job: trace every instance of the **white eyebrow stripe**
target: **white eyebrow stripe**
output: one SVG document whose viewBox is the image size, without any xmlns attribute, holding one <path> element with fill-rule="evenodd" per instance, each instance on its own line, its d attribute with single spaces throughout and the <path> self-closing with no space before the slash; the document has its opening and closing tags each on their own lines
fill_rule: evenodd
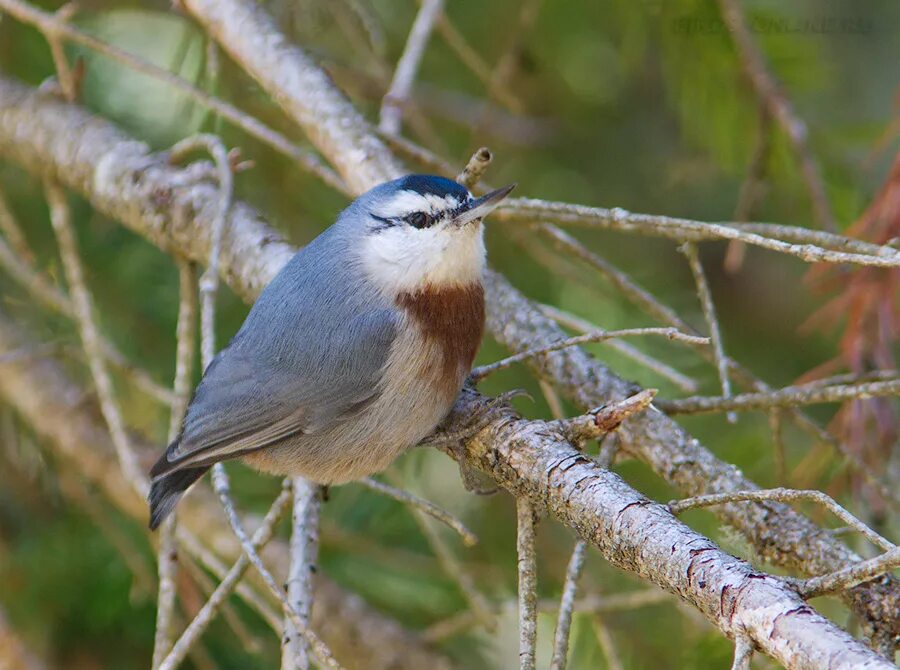
<svg viewBox="0 0 900 670">
<path fill-rule="evenodd" d="M 455 209 L 462 203 L 453 195 L 448 195 L 443 197 L 432 194 L 424 194 L 409 190 L 404 190 L 399 192 L 390 200 L 380 206 L 377 214 L 384 218 L 399 218 L 416 211 L 422 211 L 427 213 L 435 214 Z"/>
</svg>

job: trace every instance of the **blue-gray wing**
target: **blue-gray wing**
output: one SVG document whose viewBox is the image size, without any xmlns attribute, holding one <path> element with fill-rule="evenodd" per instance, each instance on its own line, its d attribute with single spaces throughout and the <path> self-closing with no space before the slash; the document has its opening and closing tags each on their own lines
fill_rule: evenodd
<svg viewBox="0 0 900 670">
<path fill-rule="evenodd" d="M 332 319 L 330 323 L 295 323 L 285 328 L 267 327 L 264 316 L 237 335 L 232 343 L 217 356 L 206 372 L 187 413 L 181 434 L 151 474 L 155 477 L 189 465 L 206 465 L 264 447 L 299 433 L 312 433 L 358 412 L 377 397 L 381 388 L 381 377 L 395 334 L 398 319 L 395 309 L 367 309 L 344 321 Z"/>
</svg>

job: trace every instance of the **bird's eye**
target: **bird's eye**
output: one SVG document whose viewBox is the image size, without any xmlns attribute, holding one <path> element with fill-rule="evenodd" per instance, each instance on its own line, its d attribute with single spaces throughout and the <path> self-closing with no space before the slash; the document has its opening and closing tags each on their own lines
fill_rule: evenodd
<svg viewBox="0 0 900 670">
<path fill-rule="evenodd" d="M 426 213 L 419 211 L 408 214 L 405 220 L 408 224 L 416 228 L 421 229 L 430 226 L 433 222 L 433 218 Z"/>
</svg>

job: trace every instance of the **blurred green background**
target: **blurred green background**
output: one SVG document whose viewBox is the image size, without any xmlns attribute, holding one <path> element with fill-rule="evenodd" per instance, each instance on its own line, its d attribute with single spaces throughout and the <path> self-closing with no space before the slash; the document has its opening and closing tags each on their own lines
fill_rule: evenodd
<svg viewBox="0 0 900 670">
<path fill-rule="evenodd" d="M 497 0 L 487 3 L 447 2 L 447 15 L 489 68 L 506 59 L 503 86 L 488 88 L 436 33 L 423 60 L 409 136 L 461 167 L 474 149 L 487 144 L 496 156 L 487 178 L 494 184 L 517 181 L 520 195 L 713 221 L 733 219 L 739 190 L 761 138 L 759 108 L 713 0 L 600 0 L 578 3 L 524 1 L 538 12 L 531 28 L 520 28 L 521 2 Z M 13 412 L 0 405 L 0 604 L 29 642 L 57 667 L 148 668 L 154 627 L 155 561 L 147 534 L 90 491 L 83 493 L 92 504 L 75 504 L 63 491 L 53 463 Z M 838 226 L 844 230 L 864 211 L 883 183 L 896 151 L 900 5 L 889 0 L 780 2 L 754 0 L 743 3 L 765 56 L 807 124 Z M 236 177 L 236 191 L 297 245 L 307 242 L 331 223 L 347 201 L 282 156 L 215 118 L 172 89 L 74 46 L 67 53 L 86 62 L 83 103 L 159 149 L 199 130 L 218 133 L 256 166 Z M 328 575 L 410 626 L 421 630 L 466 608 L 465 600 L 438 564 L 408 510 L 355 484 L 335 489 L 324 508 L 321 567 Z M 803 279 L 808 265 L 751 248 L 738 272 L 723 270 L 724 244 L 706 243 L 701 249 L 719 311 L 726 350 L 776 387 L 837 356 L 842 324 L 805 333 L 797 329 L 833 294 L 816 292 Z M 164 385 L 173 375 L 178 282 L 171 258 L 73 197 L 79 240 L 105 334 Z M 266 4 L 288 34 L 310 51 L 372 120 L 418 7 L 412 0 L 270 0 Z M 73 20 L 80 27 L 194 81 L 301 142 L 303 138 L 253 82 L 222 55 L 213 55 L 203 34 L 167 3 L 85 0 Z M 462 517 L 481 539 L 472 550 L 447 537 L 484 592 L 497 603 L 515 598 L 515 509 L 509 496 L 476 497 L 463 490 L 454 463 L 429 449 L 402 457 L 390 471 L 399 482 Z M 560 256 L 524 226 L 488 224 L 490 262 L 530 296 L 581 316 L 604 328 L 654 325 L 595 273 Z M 732 644 L 672 601 L 604 617 L 625 668 L 727 668 Z M 621 234 L 574 232 L 581 240 L 623 269 L 700 329 L 705 328 L 688 267 L 672 242 Z M 734 463 L 763 487 L 777 484 L 766 415 L 746 414 L 733 426 L 720 416 L 685 419 L 684 424 L 722 459 Z M 809 198 L 786 137 L 770 128 L 762 192 L 751 219 L 816 227 Z M 789 482 L 828 490 L 896 539 L 897 522 L 859 496 L 839 458 L 803 464 L 813 445 L 794 429 L 786 431 Z M 61 277 L 41 183 L 12 164 L 0 160 L 0 186 L 25 229 L 42 269 Z M 0 14 L 0 73 L 37 86 L 54 73 L 46 42 L 36 31 Z M 441 643 L 462 667 L 509 668 L 517 652 L 515 610 L 506 607 L 497 633 L 468 632 Z M 37 309 L 27 294 L 0 273 L 0 301 L 47 341 L 76 345 L 78 337 L 70 322 Z M 278 642 L 251 656 L 220 619 L 203 639 L 209 668 L 274 667 Z M 573 540 L 569 531 L 548 520 L 539 527 L 541 596 L 557 599 Z M 699 380 L 703 393 L 719 393 L 714 368 L 677 343 L 649 339 L 629 342 Z M 119 388 L 130 425 L 162 446 L 168 417 L 160 406 L 120 380 Z M 538 383 L 518 366 L 490 379 L 483 387 L 491 394 L 522 387 L 533 397 L 515 401 L 526 416 L 550 416 Z M 640 580 L 611 568 L 591 552 L 580 592 L 612 594 L 643 588 Z M 576 616 L 569 667 L 607 668 L 590 615 Z M 589 347 L 620 374 L 674 397 L 682 393 L 669 382 L 603 345 Z M 236 493 L 247 508 L 264 509 L 280 484 L 232 465 Z M 639 462 L 616 466 L 631 484 L 661 502 L 678 496 Z M 752 559 L 752 552 L 706 512 L 685 519 L 739 555 Z M 220 342 L 234 334 L 248 308 L 224 288 L 219 305 Z M 540 657 L 546 666 L 555 618 L 548 612 L 539 619 Z M 507 352 L 488 339 L 478 362 L 494 361 Z M 849 615 L 829 600 L 823 610 L 845 625 Z M 264 632 L 264 624 L 238 605 L 251 630 Z M 828 406 L 810 411 L 825 424 L 836 410 Z M 86 372 L 76 358 L 69 367 L 86 380 Z M 835 525 L 818 510 L 809 510 L 819 522 Z"/>
</svg>

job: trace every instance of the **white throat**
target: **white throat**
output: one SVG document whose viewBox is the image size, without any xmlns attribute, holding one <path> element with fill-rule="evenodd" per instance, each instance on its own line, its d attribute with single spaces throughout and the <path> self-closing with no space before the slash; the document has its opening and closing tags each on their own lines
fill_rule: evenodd
<svg viewBox="0 0 900 670">
<path fill-rule="evenodd" d="M 459 229 L 442 222 L 432 227 L 420 230 L 402 224 L 366 235 L 360 254 L 363 267 L 371 281 L 386 295 L 393 297 L 405 292 L 414 292 L 428 285 L 435 287 L 463 285 L 482 281 L 486 253 L 483 240 L 483 228 L 481 222 L 472 222 Z"/>
</svg>

